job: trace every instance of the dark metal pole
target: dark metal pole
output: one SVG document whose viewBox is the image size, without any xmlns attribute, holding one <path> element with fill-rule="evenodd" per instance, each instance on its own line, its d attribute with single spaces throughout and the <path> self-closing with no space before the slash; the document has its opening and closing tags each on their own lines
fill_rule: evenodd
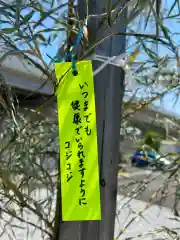
<svg viewBox="0 0 180 240">
<path fill-rule="evenodd" d="M 96 102 L 97 122 L 98 140 L 99 156 L 100 176 L 102 185 L 101 188 L 102 221 L 74 222 L 69 222 L 59 223 L 59 236 L 58 240 L 114 240 L 114 229 L 116 210 L 117 184 L 117 179 L 118 167 L 120 155 L 119 151 L 120 135 L 120 124 L 122 104 L 122 100 L 124 92 L 124 72 L 118 68 L 111 66 L 107 67 L 95 77 L 95 92 Z M 117 55 L 125 51 L 125 36 L 117 36 L 108 39 L 100 45 L 96 47 L 96 53 L 99 54 L 109 56 Z M 89 9 L 90 13 L 95 14 L 102 13 L 104 10 L 104 5 L 102 0 L 91 1 Z M 89 24 L 89 34 L 90 44 L 97 38 L 99 33 L 95 28 L 97 28 L 97 23 L 93 19 Z M 115 25 L 112 25 L 111 32 L 125 32 L 126 28 L 122 24 L 127 16 L 124 12 L 124 16 L 117 20 Z M 79 0 L 79 14 L 82 20 L 85 16 L 85 0 Z M 94 69 L 100 64 L 94 61 Z"/>
</svg>

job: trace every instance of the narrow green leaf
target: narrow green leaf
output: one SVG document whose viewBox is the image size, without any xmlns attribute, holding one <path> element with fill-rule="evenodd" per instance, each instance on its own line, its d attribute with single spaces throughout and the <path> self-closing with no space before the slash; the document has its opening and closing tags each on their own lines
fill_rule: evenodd
<svg viewBox="0 0 180 240">
<path fill-rule="evenodd" d="M 168 18 L 175 7 L 177 2 L 177 0 L 175 0 L 171 6 L 171 7 L 167 15 L 168 15 Z"/>
<path fill-rule="evenodd" d="M 157 55 L 157 53 L 156 53 L 147 47 L 143 41 L 141 41 L 142 46 L 147 55 L 152 59 L 152 61 L 156 63 Z"/>
<path fill-rule="evenodd" d="M 11 24 L 10 21 L 4 20 L 0 20 L 0 24 Z"/>
<path fill-rule="evenodd" d="M 33 11 L 29 12 L 25 17 L 24 15 L 23 22 L 25 24 L 29 22 L 29 21 L 33 16 L 35 12 Z"/>
<path fill-rule="evenodd" d="M 21 1 L 20 0 L 16 0 L 16 11 L 15 16 L 16 14 L 16 21 L 15 25 L 17 29 L 19 28 L 20 24 L 20 17 L 21 7 L 20 9 Z"/>
<path fill-rule="evenodd" d="M 63 28 L 53 29 L 55 28 L 46 28 L 48 29 L 44 29 L 37 32 L 37 33 L 41 33 L 54 32 L 65 31 L 65 29 Z"/>
<path fill-rule="evenodd" d="M 4 32 L 10 34 L 14 32 L 15 30 L 15 28 L 5 28 L 1 30 Z"/>
<path fill-rule="evenodd" d="M 111 0 L 105 0 L 105 7 L 107 14 L 108 25 L 111 26 L 112 25 L 111 20 L 111 16 L 112 2 Z"/>
<path fill-rule="evenodd" d="M 56 33 L 54 33 L 51 38 L 51 42 L 54 42 L 55 40 L 58 36 L 58 34 Z"/>
<path fill-rule="evenodd" d="M 51 35 L 50 35 L 47 40 L 47 43 L 50 44 L 51 44 Z"/>
<path fill-rule="evenodd" d="M 159 26 L 161 29 L 161 30 L 163 33 L 166 39 L 167 40 L 168 40 L 170 46 L 173 51 L 176 51 L 176 49 L 172 42 L 172 41 L 169 35 L 170 31 L 169 30 L 163 23 L 162 19 L 160 19 L 160 18 L 154 10 L 152 9 L 156 22 Z"/>
<path fill-rule="evenodd" d="M 38 6 L 39 4 L 39 9 L 38 10 L 40 13 L 41 18 L 43 18 L 44 11 L 43 7 L 39 2 Z"/>
<path fill-rule="evenodd" d="M 36 34 L 34 35 L 35 39 L 39 39 L 43 42 L 47 42 L 46 41 L 45 37 L 41 34 Z"/>
<path fill-rule="evenodd" d="M 54 5 L 55 0 L 52 0 L 51 3 L 51 9 Z"/>
</svg>

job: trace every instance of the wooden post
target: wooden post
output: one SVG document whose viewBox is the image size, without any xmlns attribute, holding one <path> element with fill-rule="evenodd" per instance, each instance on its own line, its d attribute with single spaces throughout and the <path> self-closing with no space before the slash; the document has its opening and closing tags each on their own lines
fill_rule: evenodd
<svg viewBox="0 0 180 240">
<path fill-rule="evenodd" d="M 105 184 L 101 188 L 102 221 L 74 222 L 59 222 L 59 235 L 58 240 L 114 240 L 114 227 L 116 208 L 117 186 L 117 179 L 118 167 L 120 155 L 119 151 L 120 135 L 120 125 L 122 102 L 124 91 L 124 72 L 118 68 L 111 66 L 107 67 L 95 77 L 95 91 L 96 101 L 97 123 L 98 138 L 99 158 L 99 164 L 101 176 L 101 182 Z M 99 54 L 109 56 L 117 55 L 125 51 L 125 36 L 118 36 L 110 38 L 96 48 L 96 53 Z M 103 1 L 97 0 L 95 2 L 91 0 L 90 13 L 94 14 L 103 13 L 104 10 Z M 122 24 L 126 16 L 126 13 L 123 18 L 119 19 L 111 29 L 112 32 L 125 32 L 126 28 Z M 98 36 L 98 32 L 95 32 L 95 23 L 93 20 L 89 25 L 89 33 L 90 43 Z M 80 17 L 85 17 L 84 13 L 86 9 L 85 6 L 85 0 L 79 0 L 79 13 Z M 94 69 L 100 64 L 94 61 Z"/>
</svg>

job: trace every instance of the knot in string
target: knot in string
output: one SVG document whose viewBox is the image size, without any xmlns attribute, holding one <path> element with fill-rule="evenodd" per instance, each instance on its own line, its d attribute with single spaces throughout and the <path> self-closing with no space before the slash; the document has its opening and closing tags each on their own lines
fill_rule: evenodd
<svg viewBox="0 0 180 240">
<path fill-rule="evenodd" d="M 83 37 L 84 33 L 84 28 L 81 28 L 78 33 L 75 40 L 74 45 L 72 47 L 72 51 L 69 51 L 65 53 L 63 58 L 58 58 L 57 56 L 52 60 L 56 63 L 61 62 L 66 62 L 68 57 L 69 59 L 70 57 L 70 60 L 72 64 L 72 72 L 74 76 L 77 76 L 78 74 L 76 63 L 76 55 L 75 53 L 80 42 Z"/>
</svg>

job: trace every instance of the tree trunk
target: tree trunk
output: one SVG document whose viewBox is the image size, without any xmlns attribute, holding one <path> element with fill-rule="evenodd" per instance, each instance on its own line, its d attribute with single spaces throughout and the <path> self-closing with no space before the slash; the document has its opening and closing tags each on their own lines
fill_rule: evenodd
<svg viewBox="0 0 180 240">
<path fill-rule="evenodd" d="M 95 92 L 96 102 L 97 122 L 98 142 L 99 158 L 100 176 L 102 185 L 101 190 L 102 221 L 74 222 L 67 222 L 59 223 L 59 240 L 114 240 L 114 227 L 116 210 L 117 180 L 118 167 L 120 155 L 119 151 L 120 135 L 120 124 L 122 104 L 122 100 L 124 92 L 124 72 L 119 68 L 110 66 L 107 67 L 95 77 Z M 117 55 L 125 52 L 125 36 L 116 36 L 108 39 L 96 48 L 96 53 L 102 55 L 110 56 Z M 94 14 L 104 13 L 103 1 L 97 0 L 91 2 L 90 12 Z M 99 36 L 99 32 L 95 30 L 95 25 L 97 28 L 97 22 L 95 23 L 93 19 L 89 25 L 89 32 L 90 44 Z M 126 15 L 124 13 L 124 17 L 118 20 L 115 25 L 111 28 L 111 32 L 125 32 L 125 26 L 121 25 Z M 84 18 L 85 4 L 85 0 L 79 0 L 79 16 Z M 94 61 L 93 66 L 95 70 L 100 63 L 95 62 Z"/>
</svg>

